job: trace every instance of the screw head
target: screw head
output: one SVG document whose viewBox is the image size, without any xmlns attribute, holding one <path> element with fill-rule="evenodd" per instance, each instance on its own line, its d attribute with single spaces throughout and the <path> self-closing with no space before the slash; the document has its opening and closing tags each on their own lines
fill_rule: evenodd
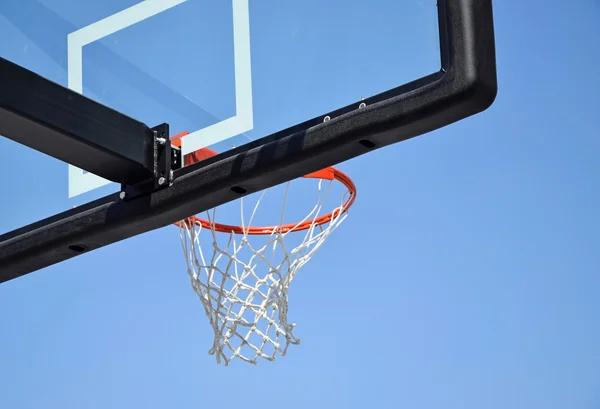
<svg viewBox="0 0 600 409">
<path fill-rule="evenodd" d="M 162 186 L 163 185 L 165 184 L 166 180 L 164 177 L 161 177 L 160 179 L 159 177 L 158 184 Z"/>
<path fill-rule="evenodd" d="M 123 192 L 120 192 L 119 196 L 121 200 L 125 199 L 127 195 L 126 192 L 122 191 Z"/>
</svg>

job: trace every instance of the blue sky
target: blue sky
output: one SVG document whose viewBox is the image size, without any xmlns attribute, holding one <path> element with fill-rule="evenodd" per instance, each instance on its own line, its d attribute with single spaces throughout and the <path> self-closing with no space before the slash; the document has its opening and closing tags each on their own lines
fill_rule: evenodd
<svg viewBox="0 0 600 409">
<path fill-rule="evenodd" d="M 359 196 L 349 218 L 293 282 L 290 298 L 290 317 L 302 342 L 273 364 L 218 366 L 208 352 L 212 335 L 200 305 L 187 280 L 176 228 L 167 227 L 0 285 L 0 408 L 190 408 L 213 406 L 254 408 L 272 404 L 290 407 L 547 408 L 600 408 L 600 332 L 598 325 L 600 282 L 600 209 L 599 121 L 597 110 L 600 5 L 593 0 L 575 2 L 496 0 L 495 4 L 499 89 L 497 101 L 487 112 L 438 131 L 339 165 L 357 183 Z M 439 64 L 430 4 L 423 2 L 380 2 L 385 13 L 358 7 L 341 9 L 341 0 L 319 6 L 316 1 L 298 6 L 251 3 L 255 129 L 236 141 L 251 139 L 352 101 L 356 93 L 377 92 L 436 70 Z M 210 68 L 193 55 L 176 78 L 146 60 L 158 40 L 137 50 L 129 40 L 145 34 L 131 31 L 88 49 L 86 92 L 152 124 L 169 120 L 175 129 L 202 126 L 232 114 L 229 57 L 223 50 L 228 38 L 197 44 L 220 64 Z M 70 1 L 26 1 L 40 21 L 28 25 L 24 7 L 0 5 L 0 33 L 15 40 L 0 46 L 1 54 L 62 83 L 66 82 L 63 34 L 134 3 L 114 0 L 81 12 Z M 20 169 L 0 204 L 0 232 L 5 232 L 113 190 L 114 186 L 68 201 L 65 165 L 38 155 L 7 140 L 0 140 L 0 162 Z M 227 36 L 228 9 L 222 2 L 190 0 L 181 18 L 201 6 L 216 13 L 204 18 Z M 190 49 L 167 48 L 167 62 L 187 57 Z M 156 100 L 169 101 L 170 111 Z M 204 40 L 203 32 L 189 31 Z M 131 67 L 141 67 L 135 78 Z"/>
</svg>

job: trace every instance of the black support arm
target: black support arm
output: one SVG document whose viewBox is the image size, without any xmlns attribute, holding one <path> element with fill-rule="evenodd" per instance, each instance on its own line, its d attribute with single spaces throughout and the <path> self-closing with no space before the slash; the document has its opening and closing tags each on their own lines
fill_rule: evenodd
<svg viewBox="0 0 600 409">
<path fill-rule="evenodd" d="M 151 129 L 144 124 L 43 77 L 0 57 L 0 135 L 114 182 L 132 184 L 145 180 L 153 175 L 154 151 L 154 135 Z"/>
</svg>

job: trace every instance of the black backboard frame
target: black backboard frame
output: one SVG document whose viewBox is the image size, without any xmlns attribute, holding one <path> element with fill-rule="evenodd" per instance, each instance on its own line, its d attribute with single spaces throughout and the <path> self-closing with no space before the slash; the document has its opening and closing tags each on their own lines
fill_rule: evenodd
<svg viewBox="0 0 600 409">
<path fill-rule="evenodd" d="M 206 160 L 175 171 L 173 185 L 159 190 L 148 189 L 149 193 L 130 200 L 122 200 L 116 193 L 13 231 L 0 236 L 0 282 L 4 282 L 118 241 L 169 225 L 192 215 L 250 194 L 389 145 L 430 132 L 484 111 L 494 102 L 497 92 L 496 63 L 492 0 L 438 0 L 442 69 L 437 72 L 412 82 L 249 143 Z M 153 180 L 147 180 L 138 184 L 142 192 Z M 0 135 L 4 126 L 0 122 Z"/>
</svg>

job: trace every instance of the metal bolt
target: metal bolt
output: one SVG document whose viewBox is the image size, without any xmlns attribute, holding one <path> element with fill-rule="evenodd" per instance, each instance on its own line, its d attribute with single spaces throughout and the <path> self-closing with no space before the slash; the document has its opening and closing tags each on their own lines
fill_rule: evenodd
<svg viewBox="0 0 600 409">
<path fill-rule="evenodd" d="M 162 186 L 163 185 L 165 184 L 166 180 L 164 177 L 161 177 L 160 179 L 159 177 L 158 184 Z"/>
<path fill-rule="evenodd" d="M 364 108 L 366 107 L 366 103 L 362 102 L 364 103 L 360 103 L 359 108 L 360 109 Z"/>
<path fill-rule="evenodd" d="M 124 200 L 125 199 L 127 195 L 125 191 L 121 191 L 123 192 L 120 192 L 119 196 L 121 200 Z"/>
<path fill-rule="evenodd" d="M 331 117 L 330 119 L 330 116 L 325 116 L 324 118 L 324 122 L 326 122 L 330 121 Z"/>
</svg>

